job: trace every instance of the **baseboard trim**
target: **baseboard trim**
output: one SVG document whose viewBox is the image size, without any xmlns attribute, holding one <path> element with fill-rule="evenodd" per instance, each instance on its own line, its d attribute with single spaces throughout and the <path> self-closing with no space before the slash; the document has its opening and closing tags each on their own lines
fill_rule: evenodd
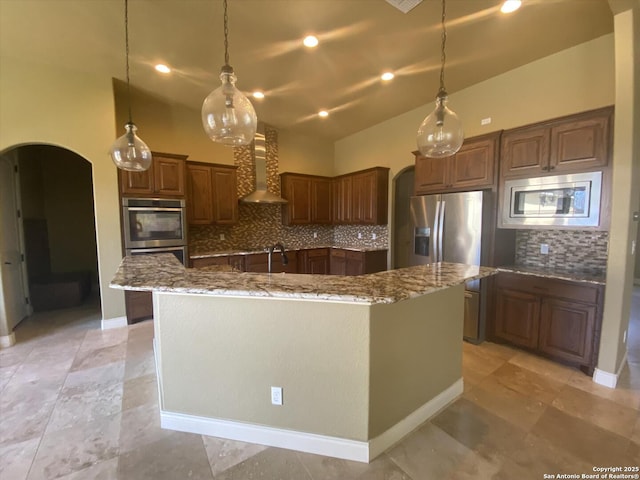
<svg viewBox="0 0 640 480">
<path fill-rule="evenodd" d="M 445 407 L 457 399 L 464 392 L 463 379 L 461 378 L 453 384 L 428 402 L 424 404 L 405 418 L 374 439 L 369 442 L 369 449 L 370 461 L 397 443 Z"/>
<path fill-rule="evenodd" d="M 104 330 L 115 328 L 126 327 L 128 324 L 126 315 L 121 317 L 117 317 L 106 319 L 103 318 L 101 322 L 101 329 Z"/>
<path fill-rule="evenodd" d="M 379 436 L 369 441 L 358 441 L 335 437 L 227 420 L 203 417 L 174 412 L 164 411 L 161 403 L 161 427 L 167 429 L 283 448 L 337 458 L 367 463 L 398 442 L 463 393 L 463 382 L 460 378 L 451 386 Z"/>
<path fill-rule="evenodd" d="M 0 349 L 4 348 L 8 348 L 16 344 L 15 332 L 12 332 L 8 335 L 0 335 Z"/>
<path fill-rule="evenodd" d="M 614 389 L 616 388 L 618 380 L 622 370 L 627 362 L 627 352 L 625 349 L 624 355 L 617 372 L 613 373 L 608 372 L 595 368 L 593 376 L 593 382 L 606 387 Z"/>
</svg>

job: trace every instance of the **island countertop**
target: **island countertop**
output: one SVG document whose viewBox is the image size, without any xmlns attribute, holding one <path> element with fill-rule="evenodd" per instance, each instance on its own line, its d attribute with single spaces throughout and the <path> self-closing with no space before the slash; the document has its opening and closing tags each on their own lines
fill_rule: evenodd
<svg viewBox="0 0 640 480">
<path fill-rule="evenodd" d="M 345 276 L 278 273 L 274 274 L 203 271 L 199 269 L 187 269 L 171 254 L 125 256 L 109 287 L 128 290 L 153 291 L 240 297 L 263 297 L 318 300 L 367 304 L 387 304 L 421 296 L 459 284 L 495 274 L 497 270 L 493 268 L 445 262 L 399 269 L 357 276 Z"/>
</svg>

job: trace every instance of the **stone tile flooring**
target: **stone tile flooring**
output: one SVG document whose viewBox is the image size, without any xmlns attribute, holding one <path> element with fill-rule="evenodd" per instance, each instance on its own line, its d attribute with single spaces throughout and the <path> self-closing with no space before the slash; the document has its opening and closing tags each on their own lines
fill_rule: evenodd
<svg viewBox="0 0 640 480">
<path fill-rule="evenodd" d="M 339 480 L 360 479 L 413 480 L 446 479 L 543 479 L 545 474 L 592 474 L 594 466 L 635 466 L 640 465 L 640 288 L 634 291 L 634 318 L 629 333 L 629 360 L 616 390 L 600 387 L 579 371 L 536 357 L 515 349 L 486 342 L 479 346 L 464 343 L 463 369 L 465 385 L 464 395 L 396 446 L 368 465 L 285 450 L 160 429 L 158 402 L 152 348 L 153 326 L 151 322 L 101 332 L 97 305 L 37 314 L 23 321 L 16 330 L 17 345 L 0 351 L 0 480 L 64 479 L 69 480 L 106 479 L 136 480 L 225 479 Z"/>
</svg>

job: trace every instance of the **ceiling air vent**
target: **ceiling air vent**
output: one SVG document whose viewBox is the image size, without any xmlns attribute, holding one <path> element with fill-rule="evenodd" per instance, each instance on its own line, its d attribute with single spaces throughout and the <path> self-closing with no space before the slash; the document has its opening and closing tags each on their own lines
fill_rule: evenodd
<svg viewBox="0 0 640 480">
<path fill-rule="evenodd" d="M 390 4 L 399 10 L 406 14 L 407 13 L 423 1 L 424 0 L 385 0 Z"/>
</svg>

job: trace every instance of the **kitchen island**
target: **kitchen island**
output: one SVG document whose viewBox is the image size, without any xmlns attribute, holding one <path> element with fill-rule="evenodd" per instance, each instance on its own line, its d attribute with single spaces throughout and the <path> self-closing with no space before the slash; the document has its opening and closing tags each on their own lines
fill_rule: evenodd
<svg viewBox="0 0 640 480">
<path fill-rule="evenodd" d="M 464 282 L 494 274 L 494 269 L 460 264 L 440 263 L 350 277 L 315 275 L 216 272 L 186 269 L 171 255 L 125 257 L 111 284 L 113 288 L 153 291 L 155 344 L 162 427 L 367 462 L 386 450 L 462 393 L 462 338 Z M 272 405 L 271 387 L 282 387 L 282 405 Z"/>
</svg>

